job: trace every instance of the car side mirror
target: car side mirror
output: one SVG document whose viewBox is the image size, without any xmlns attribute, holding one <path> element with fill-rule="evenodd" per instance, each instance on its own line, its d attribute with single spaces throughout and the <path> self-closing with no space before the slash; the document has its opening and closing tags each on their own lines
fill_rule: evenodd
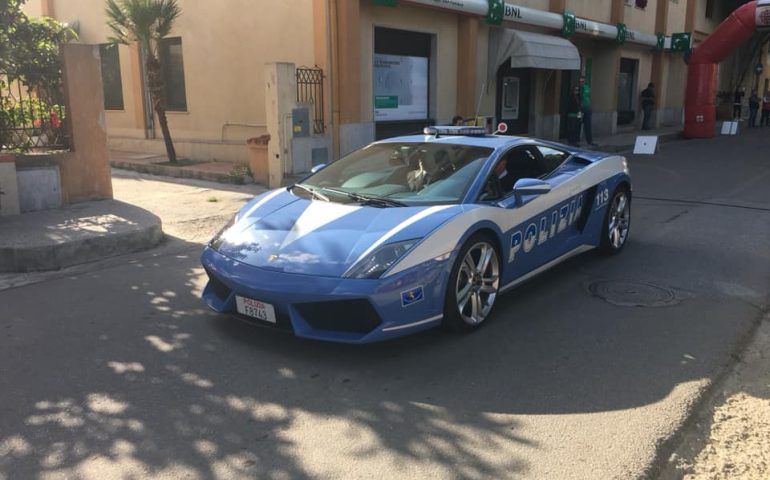
<svg viewBox="0 0 770 480">
<path fill-rule="evenodd" d="M 551 185 L 539 179 L 527 178 L 520 179 L 514 184 L 513 191 L 516 201 L 516 205 L 522 205 L 522 197 L 525 196 L 544 195 L 551 191 Z"/>
<path fill-rule="evenodd" d="M 324 163 L 321 164 L 319 164 L 312 167 L 310 171 L 311 174 L 315 174 L 316 173 L 328 165 Z"/>
</svg>

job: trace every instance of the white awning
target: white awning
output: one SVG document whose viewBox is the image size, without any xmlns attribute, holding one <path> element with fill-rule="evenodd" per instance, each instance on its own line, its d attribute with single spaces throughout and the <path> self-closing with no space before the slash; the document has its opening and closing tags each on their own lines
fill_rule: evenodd
<svg viewBox="0 0 770 480">
<path fill-rule="evenodd" d="M 503 28 L 491 28 L 489 34 L 488 63 L 487 83 L 493 82 L 498 68 L 510 57 L 511 67 L 516 68 L 531 68 L 565 70 L 580 70 L 580 58 L 578 50 L 569 40 L 555 36 Z"/>
</svg>

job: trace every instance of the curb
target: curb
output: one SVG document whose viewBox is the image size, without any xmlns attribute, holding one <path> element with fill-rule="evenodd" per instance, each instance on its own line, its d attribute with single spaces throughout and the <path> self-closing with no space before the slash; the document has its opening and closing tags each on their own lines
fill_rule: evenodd
<svg viewBox="0 0 770 480">
<path fill-rule="evenodd" d="M 0 247 L 0 272 L 7 273 L 24 273 L 38 271 L 58 270 L 62 268 L 149 249 L 159 244 L 164 238 L 160 222 L 140 230 L 107 236 L 95 237 L 53 245 L 37 246 L 26 248 Z"/>
<path fill-rule="evenodd" d="M 140 164 L 122 161 L 111 160 L 110 165 L 115 168 L 133 171 L 147 174 L 177 178 L 187 178 L 214 182 L 232 184 L 241 184 L 254 183 L 249 176 L 233 176 L 232 175 L 188 169 L 184 167 L 170 167 L 162 165 L 152 164 Z"/>
<path fill-rule="evenodd" d="M 26 232 L 30 239 L 0 244 L 0 273 L 22 273 L 54 270 L 130 253 L 151 249 L 163 241 L 164 235 L 160 218 L 147 212 L 141 212 L 141 215 L 132 214 L 128 220 L 134 224 L 128 229 L 103 233 L 95 233 L 65 240 L 47 240 L 43 230 L 34 229 Z"/>
</svg>

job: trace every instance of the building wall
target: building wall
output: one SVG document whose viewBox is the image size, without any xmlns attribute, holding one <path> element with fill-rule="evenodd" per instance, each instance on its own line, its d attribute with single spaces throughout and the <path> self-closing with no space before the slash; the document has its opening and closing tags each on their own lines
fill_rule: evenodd
<svg viewBox="0 0 770 480">
<path fill-rule="evenodd" d="M 699 34 L 707 34 L 713 31 L 721 22 L 724 17 L 722 15 L 722 9 L 720 2 L 716 1 L 713 11 L 713 16 L 710 18 L 706 18 L 706 6 L 707 0 L 688 0 L 696 2 L 695 11 L 695 32 Z"/>
<path fill-rule="evenodd" d="M 631 29 L 642 32 L 654 34 L 655 32 L 655 25 L 657 6 L 657 1 L 653 0 L 654 1 L 649 1 L 645 9 L 641 9 L 631 5 L 625 5 L 624 10 L 624 23 Z"/>
<path fill-rule="evenodd" d="M 308 0 L 259 1 L 258 5 L 252 0 L 227 0 L 227 9 L 219 2 L 203 2 L 192 0 L 178 0 L 182 11 L 170 36 L 182 38 L 182 45 L 187 105 L 187 112 L 168 112 L 169 127 L 175 143 L 202 142 L 213 145 L 234 143 L 243 144 L 245 139 L 265 133 L 264 65 L 269 62 L 291 62 L 299 66 L 314 66 L 313 10 Z M 138 69 L 137 54 L 126 46 L 119 50 L 124 102 L 124 110 L 105 112 L 111 143 L 131 149 L 130 138 L 144 139 Z M 59 20 L 80 25 L 80 42 L 94 44 L 105 43 L 109 34 L 102 0 L 52 0 L 54 16 Z M 180 150 L 217 157 L 217 148 L 193 149 L 182 146 Z M 29 13 L 37 13 L 43 0 L 29 0 L 27 7 Z M 232 148 L 221 148 L 221 158 L 232 159 Z M 237 150 L 239 159 L 245 160 L 246 147 Z M 161 139 L 161 134 L 156 121 L 156 138 Z"/>
<path fill-rule="evenodd" d="M 687 2 L 696 0 L 687 0 L 671 1 L 669 0 L 667 26 L 665 33 L 668 35 L 679 32 L 684 32 L 685 30 Z"/>
<path fill-rule="evenodd" d="M 588 19 L 604 23 L 611 23 L 611 8 L 612 0 L 567 0 L 566 4 L 566 8 L 573 11 L 577 17 Z M 613 0 L 615 1 L 623 1 L 621 0 Z"/>
<path fill-rule="evenodd" d="M 365 121 L 374 121 L 373 90 L 373 74 L 374 32 L 375 27 L 385 27 L 426 33 L 434 35 L 434 56 L 431 60 L 430 93 L 429 107 L 431 116 L 441 122 L 448 122 L 456 113 L 458 16 L 454 13 L 401 4 L 396 8 L 377 6 L 365 0 L 361 5 L 361 56 L 360 77 L 362 88 L 361 118 Z"/>
</svg>

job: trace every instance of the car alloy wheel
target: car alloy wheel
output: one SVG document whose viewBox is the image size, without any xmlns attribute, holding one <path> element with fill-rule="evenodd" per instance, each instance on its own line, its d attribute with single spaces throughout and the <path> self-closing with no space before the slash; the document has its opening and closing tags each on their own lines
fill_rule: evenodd
<svg viewBox="0 0 770 480">
<path fill-rule="evenodd" d="M 449 326 L 457 330 L 468 330 L 476 328 L 487 318 L 491 311 L 498 294 L 500 277 L 500 269 L 499 256 L 495 247 L 483 235 L 476 238 L 472 238 L 460 252 L 450 282 L 452 305 L 447 305 L 448 309 L 453 309 L 447 318 Z"/>
<path fill-rule="evenodd" d="M 630 196 L 628 192 L 625 188 L 619 188 L 614 194 L 608 208 L 602 240 L 602 246 L 604 250 L 612 253 L 620 251 L 624 246 L 628 236 L 630 225 Z"/>
</svg>

